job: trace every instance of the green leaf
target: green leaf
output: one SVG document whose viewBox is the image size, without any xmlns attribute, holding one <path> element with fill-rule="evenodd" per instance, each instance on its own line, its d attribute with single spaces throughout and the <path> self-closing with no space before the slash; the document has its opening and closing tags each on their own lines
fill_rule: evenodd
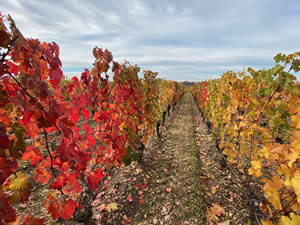
<svg viewBox="0 0 300 225">
<path fill-rule="evenodd" d="M 277 63 L 285 61 L 286 57 L 286 55 L 281 53 L 277 54 L 274 58 L 275 62 Z"/>
<path fill-rule="evenodd" d="M 264 97 L 268 96 L 270 92 L 270 89 L 268 88 L 262 88 L 259 90 L 259 94 Z"/>
<path fill-rule="evenodd" d="M 295 59 L 294 62 L 293 69 L 295 72 L 299 72 L 300 70 L 300 59 Z"/>
</svg>

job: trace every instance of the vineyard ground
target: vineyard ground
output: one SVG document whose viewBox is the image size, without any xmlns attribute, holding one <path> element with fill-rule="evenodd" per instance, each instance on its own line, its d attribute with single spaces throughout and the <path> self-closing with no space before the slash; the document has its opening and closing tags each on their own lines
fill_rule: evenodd
<svg viewBox="0 0 300 225">
<path fill-rule="evenodd" d="M 93 210 L 99 224 L 138 224 L 142 225 L 153 224 L 225 224 L 246 224 L 249 219 L 254 220 L 250 217 L 250 213 L 247 203 L 247 191 L 243 186 L 244 177 L 234 176 L 228 167 L 219 164 L 222 157 L 216 148 L 215 140 L 209 131 L 191 95 L 187 93 L 167 119 L 165 125 L 162 129 L 162 139 L 158 140 L 155 136 L 147 143 L 143 165 L 134 163 L 129 166 L 118 168 L 108 179 L 109 186 L 105 187 L 104 194 L 97 200 Z M 99 212 L 104 204 L 108 205 L 111 202 L 116 203 L 118 208 L 115 212 L 109 213 L 104 210 Z M 224 211 L 221 216 L 215 216 L 219 209 Z M 143 203 L 139 204 L 141 198 Z"/>
<path fill-rule="evenodd" d="M 215 141 L 209 131 L 190 93 L 186 93 L 167 119 L 165 125 L 161 128 L 162 137 L 160 141 L 157 137 L 152 137 L 147 143 L 142 165 L 134 162 L 129 165 L 114 169 L 101 183 L 100 191 L 92 204 L 93 217 L 97 224 L 138 224 L 142 225 L 151 224 L 198 224 L 217 224 L 221 225 L 238 224 L 246 224 L 250 217 L 250 213 L 247 203 L 247 191 L 243 186 L 244 177 L 235 176 L 229 169 L 221 163 L 222 157 L 215 146 Z M 31 210 L 30 205 L 24 210 L 37 216 L 44 216 L 45 211 L 38 207 L 44 198 L 42 196 L 47 190 L 40 190 L 32 195 L 36 199 Z M 64 224 L 83 224 L 73 221 L 60 221 Z M 58 224 L 48 217 L 47 224 Z M 91 224 L 91 220 L 85 220 L 84 224 Z"/>
</svg>

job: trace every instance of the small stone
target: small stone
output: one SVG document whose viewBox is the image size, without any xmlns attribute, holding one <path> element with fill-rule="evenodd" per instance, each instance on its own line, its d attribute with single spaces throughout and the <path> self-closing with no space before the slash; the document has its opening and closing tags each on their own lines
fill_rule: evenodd
<svg viewBox="0 0 300 225">
<path fill-rule="evenodd" d="M 158 222 L 159 221 L 155 218 L 154 220 L 153 218 L 153 224 L 157 224 Z"/>
<path fill-rule="evenodd" d="M 175 204 L 178 206 L 181 204 L 177 201 Z"/>
<path fill-rule="evenodd" d="M 166 215 L 168 216 L 165 216 L 164 220 L 166 221 L 164 222 L 168 222 L 172 220 L 171 219 L 170 215 Z"/>
</svg>

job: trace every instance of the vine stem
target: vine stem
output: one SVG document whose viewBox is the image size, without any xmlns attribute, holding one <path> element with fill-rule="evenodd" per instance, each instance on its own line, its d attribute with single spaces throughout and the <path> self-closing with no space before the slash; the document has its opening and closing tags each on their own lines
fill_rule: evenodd
<svg viewBox="0 0 300 225">
<path fill-rule="evenodd" d="M 44 129 L 46 128 L 43 128 L 44 138 L 45 138 L 46 146 L 47 151 L 50 158 L 51 167 L 51 171 L 54 177 L 56 178 L 57 176 L 54 169 L 53 162 L 53 157 L 52 157 L 48 141 L 48 134 L 46 130 Z M 61 188 L 60 187 L 60 191 L 63 196 L 64 196 L 64 194 Z"/>
<path fill-rule="evenodd" d="M 54 169 L 53 164 L 53 156 L 52 158 L 51 152 L 49 147 L 48 138 L 48 134 L 46 130 L 44 129 L 46 128 L 43 128 L 44 138 L 45 138 L 46 146 L 47 151 L 50 158 L 51 166 L 51 170 L 52 172 L 54 177 L 56 178 L 57 176 Z"/>
</svg>

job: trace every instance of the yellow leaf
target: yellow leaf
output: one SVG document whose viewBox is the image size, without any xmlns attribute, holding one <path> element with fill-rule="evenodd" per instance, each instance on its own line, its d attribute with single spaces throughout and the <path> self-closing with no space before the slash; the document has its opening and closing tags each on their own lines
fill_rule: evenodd
<svg viewBox="0 0 300 225">
<path fill-rule="evenodd" d="M 293 186 L 295 192 L 297 196 L 297 201 L 300 205 L 300 169 L 298 169 L 295 173 L 293 179 L 292 177 L 291 182 Z"/>
<path fill-rule="evenodd" d="M 300 223 L 300 216 L 296 215 L 293 213 L 292 213 L 289 215 L 291 219 L 290 221 L 289 217 L 285 216 L 282 216 L 279 221 L 278 225 L 299 225 Z"/>
<path fill-rule="evenodd" d="M 279 175 L 283 175 L 285 178 L 285 179 L 284 183 L 286 187 L 290 187 L 291 185 L 290 177 L 291 173 L 290 169 L 289 168 L 289 167 L 284 164 L 281 164 L 280 167 L 277 168 L 277 172 Z"/>
<path fill-rule="evenodd" d="M 293 211 L 299 214 L 300 212 L 300 204 L 298 203 L 294 204 L 291 206 L 291 207 Z"/>
<path fill-rule="evenodd" d="M 249 151 L 250 153 L 249 148 L 247 145 L 247 143 L 246 145 L 243 141 L 240 145 L 240 149 L 241 153 L 246 154 L 244 155 L 249 156 Z"/>
<path fill-rule="evenodd" d="M 288 152 L 286 156 L 286 159 L 289 161 L 288 166 L 291 167 L 292 167 L 293 163 L 298 159 L 300 158 L 300 141 L 298 141 L 299 143 L 299 149 L 293 148 L 290 149 L 290 152 L 286 151 Z"/>
<path fill-rule="evenodd" d="M 249 175 L 251 175 L 255 177 L 259 177 L 262 176 L 261 167 L 262 169 L 261 163 L 261 159 L 257 159 L 259 160 L 251 161 L 252 166 L 251 167 L 248 171 Z"/>
<path fill-rule="evenodd" d="M 283 182 L 279 176 L 274 176 L 272 177 L 272 181 L 270 180 L 262 179 L 263 182 L 265 182 L 264 188 L 263 189 L 266 193 L 268 197 L 268 200 L 272 203 L 276 210 L 277 209 L 282 209 L 282 208 L 278 191 L 282 188 Z"/>
<path fill-rule="evenodd" d="M 10 179 L 10 184 L 5 189 L 10 192 L 9 200 L 11 204 L 14 204 L 18 202 L 19 201 L 26 201 L 28 198 L 30 194 L 31 188 L 32 190 L 32 185 L 29 180 L 27 176 L 26 176 L 21 172 L 17 172 L 16 177 Z"/>
<path fill-rule="evenodd" d="M 260 152 L 260 154 L 266 158 L 268 158 L 269 157 L 270 147 L 269 145 L 265 145 Z"/>
<path fill-rule="evenodd" d="M 270 221 L 262 220 L 261 223 L 262 221 L 262 225 L 272 225 L 274 224 Z"/>
<path fill-rule="evenodd" d="M 116 211 L 118 208 L 118 207 L 117 203 L 112 203 L 108 204 L 106 208 L 107 212 L 111 213 L 112 212 Z"/>
<path fill-rule="evenodd" d="M 119 125 L 120 130 L 124 130 L 122 129 L 126 128 L 126 123 L 124 122 Z"/>
<path fill-rule="evenodd" d="M 248 218 L 248 221 L 246 225 L 251 225 L 251 222 Z"/>
<path fill-rule="evenodd" d="M 273 147 L 270 153 L 273 155 L 275 155 L 275 159 L 276 158 L 280 160 L 285 160 L 283 161 L 287 160 L 286 157 L 286 155 L 288 151 L 288 145 L 284 144 L 283 145 L 279 144 L 275 144 L 271 147 Z"/>
</svg>

